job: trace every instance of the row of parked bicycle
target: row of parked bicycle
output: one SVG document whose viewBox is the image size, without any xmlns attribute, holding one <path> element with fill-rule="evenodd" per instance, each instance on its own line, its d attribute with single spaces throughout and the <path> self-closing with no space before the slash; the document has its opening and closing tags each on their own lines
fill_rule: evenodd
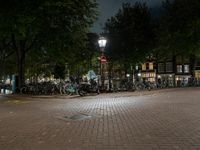
<svg viewBox="0 0 200 150">
<path fill-rule="evenodd" d="M 114 92 L 123 91 L 133 91 L 150 90 L 158 88 L 166 88 L 170 86 L 166 83 L 163 83 L 157 84 L 147 81 L 135 81 L 134 83 L 130 81 L 126 80 L 121 80 L 120 85 L 112 84 L 109 86 L 102 87 L 98 85 L 98 81 L 94 80 L 96 79 L 92 79 L 87 82 L 83 82 L 79 83 L 70 81 L 64 82 L 54 83 L 56 82 L 47 82 L 35 83 L 31 83 L 24 85 L 20 88 L 17 88 L 15 92 L 18 93 L 22 94 L 41 95 L 49 95 L 58 94 L 73 95 L 78 94 L 82 96 L 83 96 L 89 93 L 95 93 L 99 94 L 101 90 L 102 91 L 110 91 Z M 10 87 L 2 87 L 7 89 Z"/>
<path fill-rule="evenodd" d="M 71 95 L 78 94 L 82 96 L 86 95 L 86 94 L 91 92 L 95 92 L 99 94 L 100 92 L 98 84 L 95 81 L 91 80 L 90 82 L 86 82 L 79 84 L 78 84 L 75 82 L 68 82 L 70 81 L 64 82 L 55 83 L 53 82 L 43 82 L 35 84 L 36 83 L 31 83 L 21 86 L 21 88 L 17 88 L 16 91 L 16 93 L 24 94 L 41 95 L 45 95 L 62 94 Z"/>
<path fill-rule="evenodd" d="M 114 92 L 123 91 L 132 91 L 139 90 L 137 91 L 145 90 L 149 90 L 157 88 L 163 88 L 167 86 L 165 85 L 159 85 L 159 86 L 153 83 L 149 82 L 137 82 L 133 83 L 129 81 L 121 81 L 120 85 L 119 86 L 113 85 L 110 86 L 110 89 L 105 87 L 104 88 L 98 85 L 98 83 L 94 80 L 93 79 L 88 82 L 83 82 L 79 84 L 75 82 L 68 82 L 70 81 L 57 83 L 51 82 L 45 82 L 34 84 L 36 83 L 31 83 L 24 85 L 20 88 L 18 88 L 16 89 L 16 93 L 24 94 L 41 95 L 45 95 L 62 94 L 71 95 L 78 94 L 82 96 L 87 94 L 90 93 L 95 93 L 99 94 L 101 90 L 102 91 L 110 91 Z"/>
</svg>

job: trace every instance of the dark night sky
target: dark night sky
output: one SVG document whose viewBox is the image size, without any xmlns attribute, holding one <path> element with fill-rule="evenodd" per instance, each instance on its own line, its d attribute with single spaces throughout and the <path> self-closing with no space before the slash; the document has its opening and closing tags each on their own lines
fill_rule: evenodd
<svg viewBox="0 0 200 150">
<path fill-rule="evenodd" d="M 107 19 L 116 14 L 120 8 L 123 2 L 124 3 L 128 2 L 133 3 L 137 2 L 135 1 L 142 2 L 146 2 L 149 7 L 152 8 L 158 7 L 161 6 L 163 0 L 97 0 L 97 2 L 99 5 L 99 14 L 100 12 L 98 19 L 95 23 L 93 27 L 92 28 L 92 32 L 97 32 L 99 33 L 103 31 L 102 28 Z"/>
</svg>

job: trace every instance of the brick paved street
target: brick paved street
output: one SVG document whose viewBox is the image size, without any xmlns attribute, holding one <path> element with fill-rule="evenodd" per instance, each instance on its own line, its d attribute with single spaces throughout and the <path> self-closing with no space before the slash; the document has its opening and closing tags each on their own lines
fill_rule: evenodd
<svg viewBox="0 0 200 150">
<path fill-rule="evenodd" d="M 97 96 L 77 97 L 54 96 L 52 97 L 24 97 L 14 96 L 4 97 L 0 96 L 0 150 L 200 150 L 200 88 L 187 88 L 183 89 L 170 89 L 166 90 L 137 93 L 138 92 L 129 93 L 101 94 Z"/>
</svg>

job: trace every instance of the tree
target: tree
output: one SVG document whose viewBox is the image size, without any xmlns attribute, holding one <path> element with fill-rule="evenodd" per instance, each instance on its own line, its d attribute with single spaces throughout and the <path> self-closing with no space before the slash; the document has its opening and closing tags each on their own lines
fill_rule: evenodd
<svg viewBox="0 0 200 150">
<path fill-rule="evenodd" d="M 10 64 L 14 64 L 12 63 L 10 63 L 9 58 L 9 57 L 13 55 L 14 51 L 11 49 L 10 45 L 10 41 L 6 41 L 8 40 L 3 37 L 0 37 L 0 67 L 1 65 L 0 77 L 4 76 L 8 71 L 9 73 L 9 68 L 10 70 L 13 66 L 14 65 L 9 66 Z"/>
<path fill-rule="evenodd" d="M 66 61 L 68 62 L 72 61 L 72 58 L 78 53 L 80 49 L 84 49 L 85 45 L 85 39 L 88 29 L 95 19 L 96 17 L 96 2 L 92 0 L 78 1 L 80 0 L 36 0 L 32 1 L 22 0 L 9 0 L 5 1 L 0 1 L 0 36 L 4 37 L 9 41 L 12 48 L 15 52 L 19 78 L 19 86 L 24 83 L 25 68 L 25 64 L 26 60 L 34 51 L 40 59 L 46 58 L 48 60 L 62 62 Z M 37 59 L 32 62 L 36 61 Z"/>
<path fill-rule="evenodd" d="M 125 71 L 126 71 L 128 67 L 129 69 L 131 64 L 135 64 L 135 63 L 143 61 L 147 55 L 151 53 L 151 51 L 153 44 L 153 37 L 154 39 L 153 30 L 152 26 L 153 27 L 151 14 L 149 9 L 144 2 L 143 4 L 137 2 L 133 6 L 129 3 L 124 3 L 121 8 L 116 15 L 107 21 L 105 25 L 105 32 L 107 35 L 109 40 L 107 50 L 108 48 L 108 51 L 109 59 L 113 61 L 119 61 L 124 65 Z"/>
<path fill-rule="evenodd" d="M 54 70 L 54 72 L 53 73 L 55 78 L 58 79 L 64 79 L 65 77 L 65 66 L 61 64 L 56 64 Z"/>
<path fill-rule="evenodd" d="M 99 51 L 98 38 L 100 37 L 95 33 L 88 33 L 87 35 L 88 39 L 87 44 L 87 58 L 89 66 L 89 67 L 87 68 L 92 69 L 93 63 L 92 65 L 93 58 L 97 58 L 97 55 Z"/>
<path fill-rule="evenodd" d="M 200 8 L 200 1 L 198 0 L 179 0 L 169 1 L 167 0 L 163 5 L 163 14 L 160 19 L 159 28 L 157 32 L 157 52 L 162 56 L 168 56 L 165 54 L 179 55 L 177 54 L 185 55 L 198 54 L 200 51 Z"/>
</svg>

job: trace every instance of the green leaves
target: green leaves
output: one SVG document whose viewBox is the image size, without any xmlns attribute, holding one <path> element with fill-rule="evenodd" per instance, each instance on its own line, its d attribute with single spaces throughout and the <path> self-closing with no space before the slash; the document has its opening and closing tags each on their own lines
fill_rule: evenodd
<svg viewBox="0 0 200 150">
<path fill-rule="evenodd" d="M 84 50 L 86 46 L 86 35 L 88 31 L 91 24 L 95 21 L 96 17 L 96 9 L 97 5 L 94 0 L 86 0 L 82 1 L 78 0 L 36 0 L 32 1 L 24 0 L 9 0 L 5 1 L 0 1 L 0 38 L 4 38 L 10 42 L 10 47 L 15 50 L 15 54 L 17 61 L 13 64 L 18 64 L 18 72 L 19 76 L 24 76 L 23 68 L 19 68 L 19 66 L 24 67 L 25 64 L 21 64 L 21 62 L 25 62 L 27 67 L 33 66 L 39 62 L 43 63 L 46 62 L 51 63 L 62 62 L 62 63 L 66 62 L 71 63 L 71 60 L 79 54 L 80 49 Z M 44 61 L 37 61 L 42 60 Z"/>
<path fill-rule="evenodd" d="M 151 16 L 150 12 L 146 4 L 136 3 L 133 6 L 129 3 L 123 3 L 122 7 L 114 17 L 112 17 L 106 22 L 105 27 L 105 31 L 109 37 L 110 42 L 108 46 L 108 49 L 110 57 L 114 60 L 119 60 L 126 64 L 135 63 L 142 60 L 146 57 L 145 56 L 149 54 L 153 43 L 153 32 Z"/>
<path fill-rule="evenodd" d="M 159 32 L 157 34 L 158 47 L 163 47 L 167 48 L 169 53 L 178 54 L 185 54 L 183 55 L 195 54 L 199 51 L 200 31 L 199 16 L 200 18 L 200 1 L 198 0 L 175 0 L 172 2 L 166 1 L 166 3 L 164 3 L 164 15 L 161 17 L 160 22 Z"/>
</svg>

